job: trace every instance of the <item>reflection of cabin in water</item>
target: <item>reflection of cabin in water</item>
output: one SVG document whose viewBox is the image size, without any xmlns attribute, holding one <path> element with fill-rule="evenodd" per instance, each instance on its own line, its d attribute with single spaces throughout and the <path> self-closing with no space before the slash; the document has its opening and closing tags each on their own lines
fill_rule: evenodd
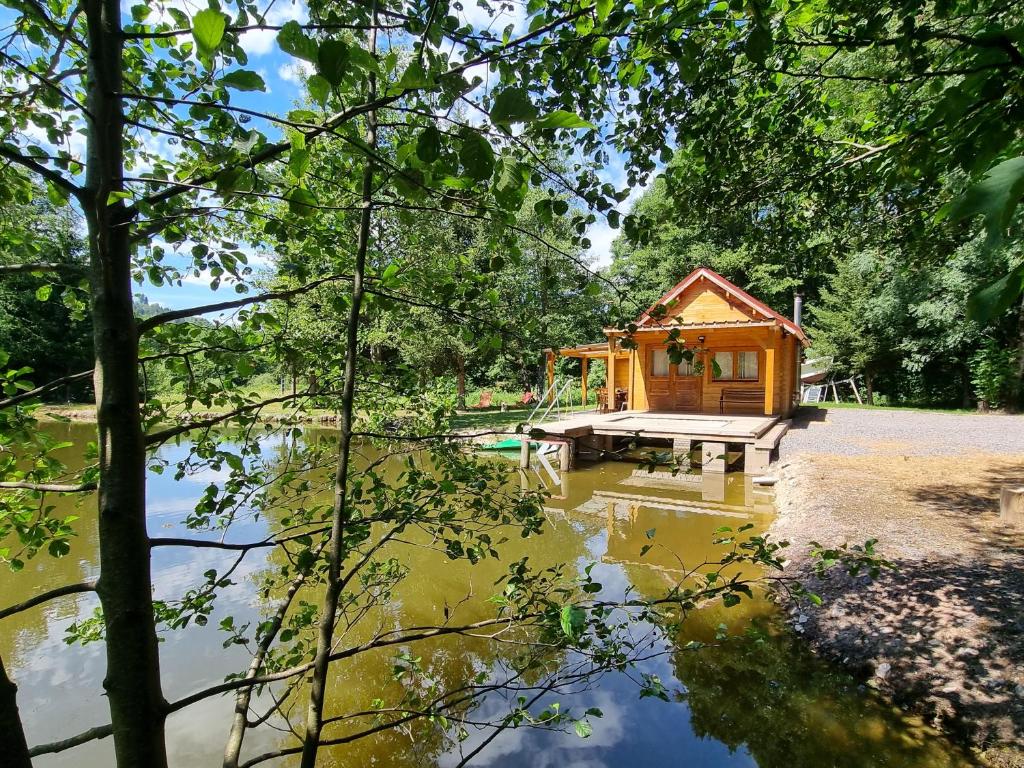
<svg viewBox="0 0 1024 768">
<path fill-rule="evenodd" d="M 542 425 L 549 442 L 561 444 L 560 466 L 571 467 L 578 452 L 608 450 L 618 438 L 669 440 L 677 453 L 700 447 L 705 455 L 704 470 L 724 471 L 733 447 L 745 456 L 744 471 L 762 472 L 789 425 L 785 420 L 799 404 L 801 350 L 808 343 L 798 318 L 788 319 L 710 269 L 698 268 L 649 308 L 627 329 L 605 328 L 606 342 L 547 351 L 548 392 L 552 393 L 556 356 L 580 358 L 584 403 L 587 399 L 588 362 L 597 358 L 606 362 L 607 384 L 598 399 L 599 414 L 575 414 L 564 420 Z"/>
<path fill-rule="evenodd" d="M 606 363 L 607 379 L 601 410 L 664 411 L 704 414 L 734 414 L 788 416 L 797 405 L 800 388 L 800 352 L 807 339 L 797 322 L 787 319 L 710 269 L 698 268 L 636 319 L 634 333 L 612 328 L 604 329 L 608 342 L 548 351 L 548 374 L 553 377 L 555 356 L 581 358 L 584 391 L 588 361 L 598 358 Z"/>
</svg>

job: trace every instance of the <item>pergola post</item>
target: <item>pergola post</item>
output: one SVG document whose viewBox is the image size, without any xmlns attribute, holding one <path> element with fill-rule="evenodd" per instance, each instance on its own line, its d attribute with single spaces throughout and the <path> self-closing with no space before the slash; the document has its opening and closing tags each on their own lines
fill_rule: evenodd
<svg viewBox="0 0 1024 768">
<path fill-rule="evenodd" d="M 587 384 L 588 366 L 588 358 L 585 356 L 581 358 L 581 385 L 582 405 L 585 407 L 588 403 L 588 388 Z"/>
<path fill-rule="evenodd" d="M 764 373 L 765 377 L 764 388 L 764 414 L 769 415 L 773 414 L 774 406 L 775 368 L 775 348 L 774 344 L 776 337 L 773 333 L 772 345 L 765 348 L 765 368 Z"/>
<path fill-rule="evenodd" d="M 616 408 L 615 366 L 615 336 L 609 336 L 608 343 L 609 350 L 607 367 L 607 404 L 608 410 L 614 412 Z"/>
<path fill-rule="evenodd" d="M 546 363 L 547 381 L 548 401 L 553 402 L 555 398 L 555 394 L 553 387 L 555 371 L 555 356 L 553 351 L 548 350 L 546 353 Z"/>
</svg>

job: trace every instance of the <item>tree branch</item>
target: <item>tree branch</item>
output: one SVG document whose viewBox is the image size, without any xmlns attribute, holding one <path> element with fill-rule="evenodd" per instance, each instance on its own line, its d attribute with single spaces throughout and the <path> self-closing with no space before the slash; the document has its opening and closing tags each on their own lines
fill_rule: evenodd
<svg viewBox="0 0 1024 768">
<path fill-rule="evenodd" d="M 5 481 L 0 483 L 0 489 L 6 489 L 13 490 L 20 489 L 43 492 L 66 493 L 78 493 L 95 491 L 97 487 L 97 483 L 86 483 L 77 485 L 73 485 L 52 483 L 36 483 L 25 481 Z"/>
<path fill-rule="evenodd" d="M 0 156 L 26 168 L 62 189 L 80 201 L 83 193 L 81 188 L 71 182 L 58 172 L 14 151 L 6 144 L 0 144 Z"/>
<path fill-rule="evenodd" d="M 76 747 L 93 740 L 105 738 L 112 735 L 113 731 L 112 725 L 105 725 L 92 728 L 82 733 L 64 740 L 36 746 L 29 749 L 29 755 L 34 758 L 41 755 L 61 752 Z"/>
<path fill-rule="evenodd" d="M 93 369 L 66 376 L 54 380 L 46 384 L 4 399 L 0 401 L 0 410 L 13 406 L 62 386 L 88 378 L 93 375 Z"/>
<path fill-rule="evenodd" d="M 201 548 L 212 548 L 237 551 L 265 547 L 275 547 L 301 538 L 326 532 L 330 528 L 324 527 L 307 531 L 283 538 L 278 539 L 270 538 L 256 542 L 242 543 L 227 543 L 218 541 L 198 540 L 183 538 L 172 538 L 168 537 L 151 539 L 151 547 L 170 546 Z"/>
<path fill-rule="evenodd" d="M 33 273 L 38 272 L 77 271 L 84 271 L 85 267 L 71 263 L 48 262 L 46 263 L 4 264 L 0 264 L 0 277 L 11 274 Z"/>
<path fill-rule="evenodd" d="M 94 592 L 96 588 L 96 581 L 90 581 L 60 587 L 33 597 L 23 602 L 0 610 L 0 620 L 54 599 L 67 595 Z"/>
<path fill-rule="evenodd" d="M 232 309 L 273 300 L 283 300 L 303 294 L 320 286 L 331 282 L 351 280 L 351 275 L 332 275 L 327 277 L 314 280 L 298 288 L 268 292 L 240 299 L 204 305 L 158 314 L 139 322 L 137 327 L 140 335 L 145 332 L 157 326 L 178 320 L 210 313 Z"/>
<path fill-rule="evenodd" d="M 227 412 L 205 419 L 183 423 L 167 429 L 147 435 L 145 439 L 146 445 L 160 444 L 170 439 L 193 430 L 207 428 L 252 411 L 257 411 L 268 405 L 309 396 L 313 396 L 308 392 L 301 392 L 266 399 L 257 403 L 250 403 Z M 320 391 L 317 395 L 329 394 Z"/>
</svg>

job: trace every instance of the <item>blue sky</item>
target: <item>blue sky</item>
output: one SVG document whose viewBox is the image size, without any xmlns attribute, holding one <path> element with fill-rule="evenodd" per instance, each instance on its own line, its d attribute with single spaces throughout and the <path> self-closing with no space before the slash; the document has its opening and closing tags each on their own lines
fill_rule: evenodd
<svg viewBox="0 0 1024 768">
<path fill-rule="evenodd" d="M 266 92 L 232 92 L 232 102 L 236 105 L 284 115 L 301 98 L 304 79 L 303 63 L 283 53 L 277 45 L 277 33 L 269 29 L 244 33 L 240 41 L 250 59 L 245 67 L 260 74 L 267 86 Z M 144 294 L 152 301 L 174 308 L 225 300 L 235 295 L 229 286 L 215 292 L 211 290 L 207 276 L 190 276 L 181 285 L 155 286 L 147 281 L 138 286 L 137 292 Z M 464 0 L 463 18 L 477 28 L 486 27 L 499 30 L 511 22 L 519 32 L 525 30 L 526 16 L 523 4 L 517 4 L 515 13 L 504 12 L 494 20 L 472 0 Z M 592 244 L 589 254 L 595 267 L 605 266 L 610 260 L 611 244 L 617 234 L 602 219 L 587 232 Z M 279 25 L 293 19 L 301 22 L 308 17 L 304 3 L 287 0 L 264 0 L 268 24 Z M 190 15 L 207 6 L 205 0 L 171 0 L 165 3 L 149 3 L 154 12 L 148 20 L 153 21 L 169 7 L 181 9 Z M 601 175 L 619 190 L 626 183 L 620 156 L 612 152 L 613 164 Z M 142 137 L 149 151 L 163 155 L 173 154 L 174 150 L 166 137 L 152 134 Z M 245 248 L 254 267 L 269 266 L 273 254 L 261 254 Z M 14 18 L 14 12 L 0 7 L 0 28 L 7 27 Z M 624 214 L 643 190 L 633 189 L 629 199 L 618 208 Z M 71 151 L 84 149 L 84 140 L 77 136 Z M 123 11 L 128 16 L 134 0 L 122 0 Z M 179 259 L 167 259 L 183 266 L 188 260 L 183 256 Z M 486 76 L 486 70 L 468 74 Z M 264 132 L 274 130 L 263 125 Z"/>
</svg>

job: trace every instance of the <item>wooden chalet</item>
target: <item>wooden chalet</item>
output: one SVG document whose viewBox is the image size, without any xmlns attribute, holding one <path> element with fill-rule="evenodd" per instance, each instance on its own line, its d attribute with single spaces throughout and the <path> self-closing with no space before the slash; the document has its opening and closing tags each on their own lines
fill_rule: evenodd
<svg viewBox="0 0 1024 768">
<path fill-rule="evenodd" d="M 788 417 L 796 407 L 799 399 L 801 350 L 809 343 L 802 328 L 709 268 L 696 269 L 636 319 L 634 333 L 612 328 L 604 329 L 607 342 L 547 351 L 549 385 L 553 379 L 555 356 L 581 358 L 583 391 L 586 399 L 588 361 L 599 358 L 607 364 L 607 381 L 600 410 L 708 414 L 738 414 Z M 669 347 L 688 350 L 687 359 L 673 365 Z M 627 335 L 633 344 L 622 345 Z"/>
</svg>

